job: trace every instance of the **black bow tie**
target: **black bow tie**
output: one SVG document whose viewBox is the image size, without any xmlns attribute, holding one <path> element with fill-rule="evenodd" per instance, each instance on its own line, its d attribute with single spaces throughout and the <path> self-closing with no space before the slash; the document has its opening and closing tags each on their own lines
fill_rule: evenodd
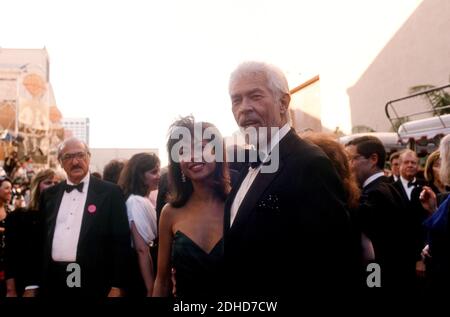
<svg viewBox="0 0 450 317">
<path fill-rule="evenodd" d="M 416 185 L 416 182 L 413 181 L 409 181 L 407 185 L 409 189 L 409 187 L 412 187 Z"/>
<path fill-rule="evenodd" d="M 68 193 L 72 192 L 75 188 L 76 189 L 80 192 L 82 192 L 84 184 L 84 182 L 82 182 L 76 185 L 71 185 L 66 183 L 65 187 L 65 191 Z"/>
</svg>

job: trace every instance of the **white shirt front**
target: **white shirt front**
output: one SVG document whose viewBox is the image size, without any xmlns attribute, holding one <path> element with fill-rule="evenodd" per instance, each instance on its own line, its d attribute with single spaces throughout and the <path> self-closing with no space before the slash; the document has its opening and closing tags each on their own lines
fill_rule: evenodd
<svg viewBox="0 0 450 317">
<path fill-rule="evenodd" d="M 261 165 L 256 168 L 249 167 L 249 171 L 241 184 L 240 188 L 237 192 L 230 209 L 230 226 L 232 225 L 237 214 L 239 208 L 247 193 L 250 188 L 256 177 L 259 173 L 261 169 Z M 270 153 L 273 149 L 290 130 L 289 124 L 286 124 L 272 136 L 271 140 L 275 140 L 275 142 L 271 142 L 270 147 L 270 151 L 266 151 L 262 150 L 266 155 L 265 161 L 270 160 L 268 153 Z"/>
<path fill-rule="evenodd" d="M 400 177 L 401 182 L 403 186 L 403 188 L 404 188 L 409 200 L 411 200 L 411 195 L 412 191 L 414 188 L 414 186 L 408 187 L 408 181 L 401 176 Z M 414 178 L 413 181 L 414 183 L 416 180 L 416 178 Z"/>
<path fill-rule="evenodd" d="M 76 261 L 77 249 L 81 226 L 88 190 L 90 177 L 89 172 L 82 181 L 84 183 L 82 193 L 75 189 L 68 193 L 64 191 L 61 203 L 58 212 L 52 245 L 52 258 L 54 261 L 71 262 Z M 67 180 L 67 184 L 74 185 L 74 184 Z"/>
</svg>

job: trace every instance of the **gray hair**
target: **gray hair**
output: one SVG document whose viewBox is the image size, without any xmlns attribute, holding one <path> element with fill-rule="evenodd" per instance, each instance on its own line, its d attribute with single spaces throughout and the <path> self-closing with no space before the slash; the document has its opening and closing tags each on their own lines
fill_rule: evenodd
<svg viewBox="0 0 450 317">
<path fill-rule="evenodd" d="M 445 185 L 450 185 L 450 135 L 446 135 L 445 137 L 441 139 L 439 148 L 441 161 L 441 165 L 439 173 L 440 178 L 441 182 Z"/>
<path fill-rule="evenodd" d="M 260 74 L 264 76 L 267 81 L 268 87 L 278 101 L 286 94 L 290 95 L 290 92 L 288 82 L 283 72 L 277 66 L 263 62 L 255 61 L 247 61 L 238 65 L 236 69 L 231 73 L 229 81 L 229 91 L 231 94 L 231 87 L 234 82 L 239 79 L 245 76 L 250 75 L 256 76 Z M 286 112 L 286 117 L 289 123 L 291 123 L 290 114 L 289 109 Z"/>
<path fill-rule="evenodd" d="M 83 141 L 75 137 L 71 137 L 66 139 L 58 145 L 57 152 L 57 157 L 60 162 L 61 160 L 61 158 L 62 152 L 67 145 L 70 144 L 76 143 L 80 143 L 84 146 L 87 153 L 90 154 L 89 148 L 87 144 Z"/>
<path fill-rule="evenodd" d="M 274 65 L 263 62 L 252 61 L 248 61 L 242 63 L 231 73 L 229 83 L 229 89 L 231 92 L 231 85 L 238 79 L 249 74 L 255 75 L 260 74 L 264 75 L 267 81 L 269 88 L 275 96 L 281 97 L 285 94 L 290 94 L 288 83 L 286 78 L 283 72 L 279 68 Z"/>
</svg>

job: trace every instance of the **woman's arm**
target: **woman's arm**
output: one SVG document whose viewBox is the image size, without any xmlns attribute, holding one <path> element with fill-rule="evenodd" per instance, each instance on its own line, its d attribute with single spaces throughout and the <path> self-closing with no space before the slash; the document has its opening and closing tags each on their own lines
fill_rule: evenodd
<svg viewBox="0 0 450 317">
<path fill-rule="evenodd" d="M 173 210 L 170 205 L 166 205 L 163 209 L 161 213 L 159 228 L 159 242 L 158 257 L 157 274 L 155 283 L 155 287 L 154 291 L 153 296 L 158 297 L 166 297 L 170 295 L 171 289 L 171 261 L 170 259 L 172 243 L 172 218 Z"/>
<path fill-rule="evenodd" d="M 142 278 L 143 278 L 144 282 L 147 292 L 148 297 L 152 296 L 155 278 L 153 270 L 153 262 L 150 253 L 149 247 L 138 232 L 134 222 L 134 220 L 131 224 L 131 232 L 136 252 L 137 252 L 139 265 Z"/>
</svg>

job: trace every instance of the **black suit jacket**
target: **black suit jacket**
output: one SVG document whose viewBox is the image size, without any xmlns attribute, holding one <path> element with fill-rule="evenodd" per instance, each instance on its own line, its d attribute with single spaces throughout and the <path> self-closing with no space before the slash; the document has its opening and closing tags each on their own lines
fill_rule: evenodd
<svg viewBox="0 0 450 317">
<path fill-rule="evenodd" d="M 124 288 L 128 279 L 129 265 L 131 250 L 130 233 L 124 197 L 120 189 L 117 185 L 100 180 L 94 177 L 90 177 L 88 192 L 82 221 L 77 251 L 76 262 L 80 265 L 81 273 L 81 284 L 80 295 L 85 296 L 99 297 L 106 296 L 111 287 Z M 53 294 L 55 290 L 51 288 L 49 281 L 51 280 L 50 272 L 52 245 L 57 215 L 64 192 L 65 181 L 43 192 L 40 202 L 41 226 L 43 237 L 42 262 L 42 273 L 40 283 L 44 295 Z M 88 206 L 95 205 L 96 212 L 88 212 Z"/>
<path fill-rule="evenodd" d="M 230 228 L 230 208 L 237 192 L 249 169 L 244 169 L 239 182 L 233 189 L 225 205 L 224 234 L 224 248 L 227 294 L 268 295 L 281 295 L 300 288 L 306 290 L 326 288 L 330 289 L 354 286 L 357 279 L 359 253 L 359 234 L 355 234 L 345 202 L 343 187 L 330 161 L 318 147 L 299 138 L 293 129 L 278 143 L 279 153 L 279 167 L 275 173 L 259 173 L 241 204 L 233 223 Z"/>
<path fill-rule="evenodd" d="M 415 254 L 416 246 L 414 240 L 414 235 L 415 225 L 407 207 L 401 195 L 387 177 L 382 176 L 373 181 L 365 187 L 363 189 L 360 201 L 360 207 L 357 214 L 358 222 L 362 230 L 372 242 L 375 253 L 375 262 L 381 266 L 381 283 L 382 287 L 400 287 L 405 288 L 412 285 L 415 275 Z"/>
</svg>

